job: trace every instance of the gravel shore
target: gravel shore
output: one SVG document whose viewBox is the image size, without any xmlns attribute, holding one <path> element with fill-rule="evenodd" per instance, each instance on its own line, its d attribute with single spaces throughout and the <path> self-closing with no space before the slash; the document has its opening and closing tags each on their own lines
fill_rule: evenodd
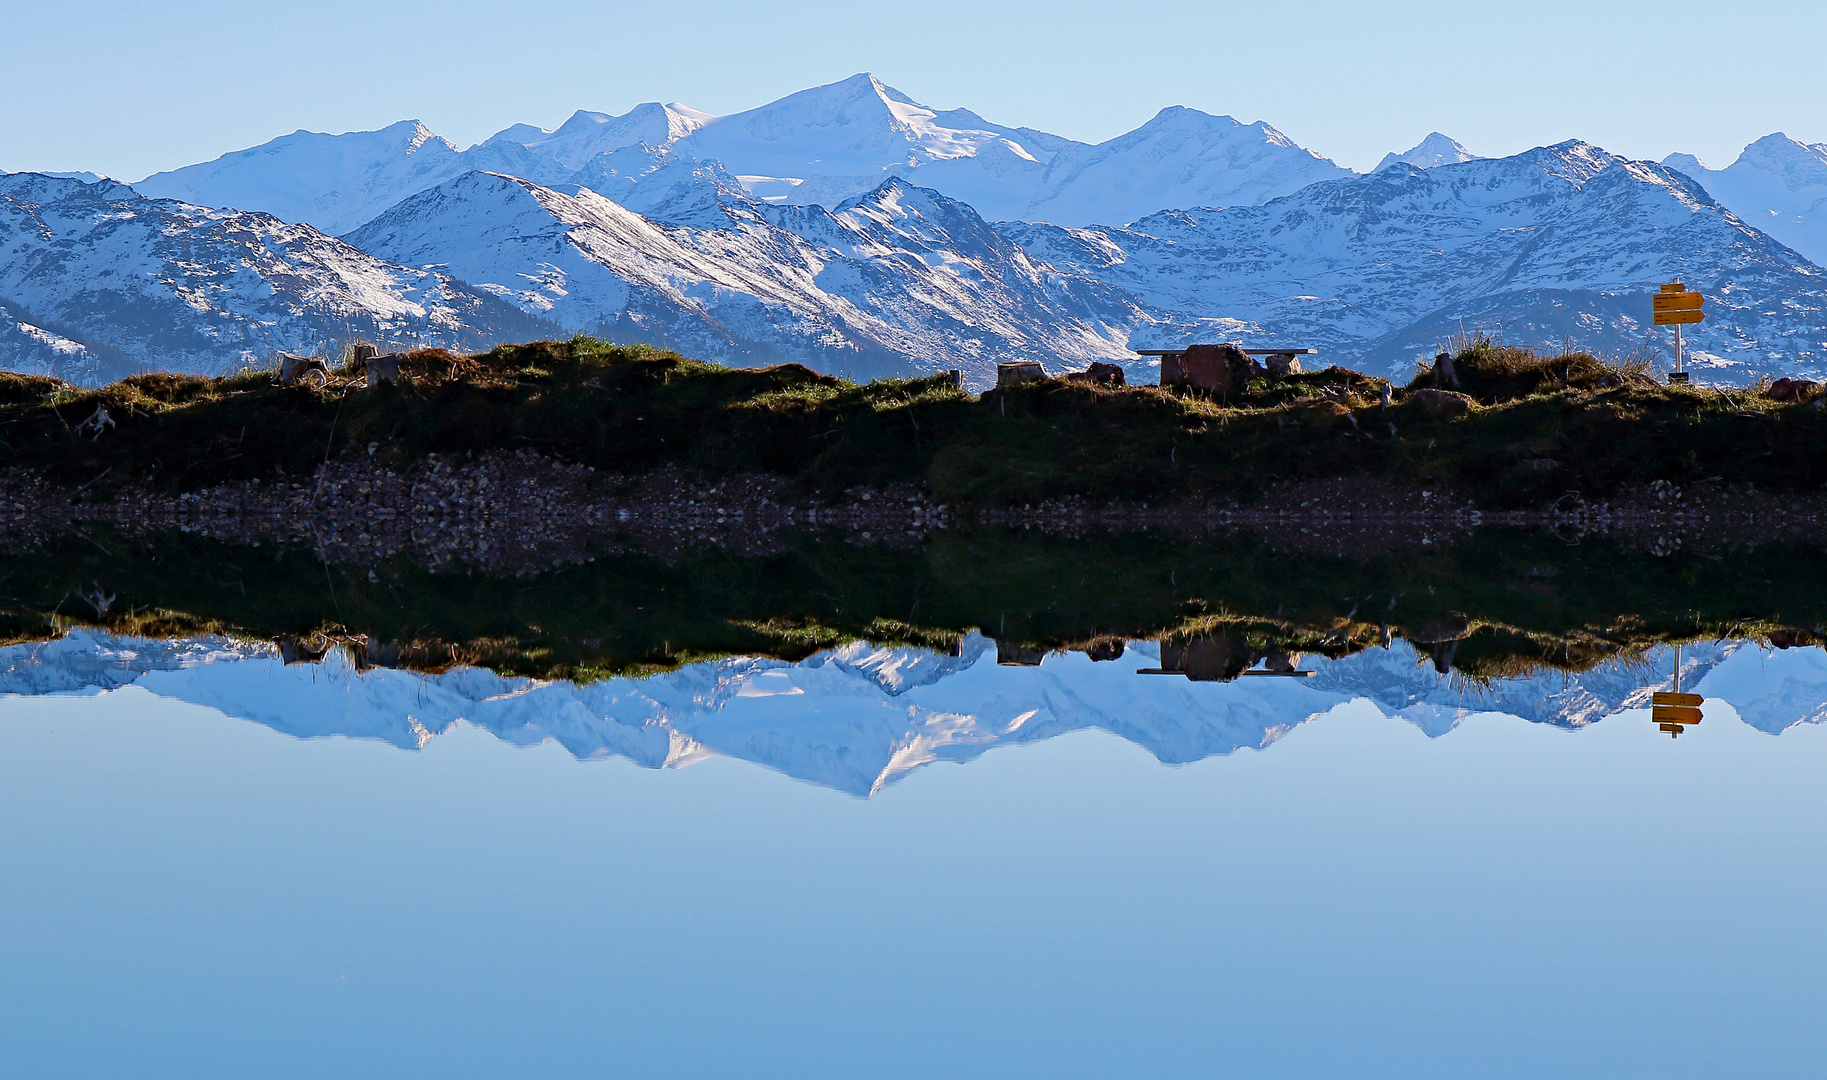
<svg viewBox="0 0 1827 1080">
<path fill-rule="evenodd" d="M 980 527 L 1034 529 L 1057 534 L 1158 529 L 1184 535 L 1251 531 L 1290 551 L 1348 556 L 1449 541 L 1482 526 L 1554 531 L 1571 542 L 1591 535 L 1654 551 L 1744 549 L 1779 540 L 1817 543 L 1827 539 L 1827 495 L 1777 498 L 1756 491 L 1704 484 L 1683 488 L 1661 482 L 1611 499 L 1588 501 L 1572 491 L 1550 506 L 1528 511 L 1484 512 L 1464 495 L 1373 480 L 1348 479 L 1283 485 L 1252 504 L 1200 501 L 1095 504 L 1073 500 L 993 508 L 959 508 L 936 504 L 912 488 L 854 488 L 826 501 L 791 497 L 786 480 L 758 473 L 711 480 L 671 468 L 637 477 L 610 475 L 526 451 L 463 462 L 433 457 L 402 474 L 359 460 L 327 463 L 308 482 L 238 483 L 175 495 L 140 487 L 95 494 L 52 487 L 22 470 L 0 474 L 0 550 L 28 550 L 101 524 L 125 535 L 173 529 L 231 543 L 306 542 L 331 564 L 358 565 L 405 555 L 429 567 L 525 575 L 623 550 L 674 560 L 710 545 L 743 556 L 779 552 L 789 531 L 813 530 L 856 545 L 913 545 L 934 529 Z"/>
</svg>

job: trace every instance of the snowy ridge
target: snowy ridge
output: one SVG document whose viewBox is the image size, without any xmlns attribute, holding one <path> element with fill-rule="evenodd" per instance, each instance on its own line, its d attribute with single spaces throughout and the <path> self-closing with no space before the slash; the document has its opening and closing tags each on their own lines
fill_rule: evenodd
<svg viewBox="0 0 1827 1080">
<path fill-rule="evenodd" d="M 220 640 L 153 642 L 78 631 L 59 641 L 0 648 L 0 693 L 41 694 L 137 685 L 161 696 L 201 704 L 299 737 L 350 736 L 416 749 L 463 720 L 518 746 L 554 740 L 580 759 L 619 755 L 647 767 L 681 766 L 710 755 L 733 756 L 857 795 L 868 795 L 927 762 L 969 760 L 997 745 L 1030 742 L 1094 726 L 1135 742 L 1166 763 L 1183 763 L 1271 744 L 1299 724 L 1349 700 L 1363 699 L 1437 737 L 1479 713 L 1500 712 L 1574 729 L 1628 708 L 1644 708 L 1649 692 L 1669 685 L 1671 650 L 1657 649 L 1639 663 L 1611 663 L 1577 675 L 1550 672 L 1482 687 L 1437 672 L 1406 642 L 1333 661 L 1310 656 L 1311 679 L 1246 678 L 1223 684 L 1135 675 L 1159 662 L 1153 643 L 1133 643 L 1118 661 L 1097 663 L 1080 653 L 1049 655 L 1039 667 L 998 667 L 993 643 L 973 633 L 956 657 L 857 642 L 793 663 L 749 657 L 706 662 L 647 679 L 611 679 L 586 686 L 501 677 L 473 668 L 432 676 L 382 669 L 356 673 L 339 652 L 319 664 L 282 665 L 269 647 Z M 1743 642 L 1685 647 L 1682 685 L 1731 705 L 1745 722 L 1767 733 L 1827 719 L 1827 652 L 1817 649 L 1771 650 Z"/>
<path fill-rule="evenodd" d="M 211 375 L 268 360 L 276 350 L 299 349 L 353 335 L 478 347 L 537 335 L 547 326 L 489 295 L 438 273 L 390 265 L 308 226 L 288 225 L 268 215 L 196 207 L 170 200 L 148 199 L 110 180 L 92 184 L 32 174 L 0 175 L 0 367 L 65 375 L 89 383 L 147 368 Z"/>
<path fill-rule="evenodd" d="M 526 125 L 517 125 L 487 139 L 480 147 L 497 147 L 510 142 L 528 151 L 551 171 L 575 172 L 606 153 L 634 147 L 663 148 L 689 135 L 713 117 L 675 102 L 670 104 L 644 103 L 619 116 L 581 109 L 556 130 L 549 132 Z"/>
<path fill-rule="evenodd" d="M 966 110 L 937 111 L 864 73 L 729 116 L 714 117 L 678 103 L 644 103 L 619 116 L 581 109 L 554 131 L 519 123 L 464 151 L 411 120 L 374 131 L 331 135 L 301 131 L 203 163 L 153 175 L 134 185 L 148 195 L 268 213 L 341 236 L 409 197 L 471 171 L 503 172 L 549 186 L 584 185 L 638 210 L 630 189 L 664 166 L 715 166 L 736 179 L 746 193 L 764 202 L 835 206 L 898 177 L 970 204 L 990 220 L 1046 220 L 1069 225 L 1128 221 L 1164 207 L 1261 202 L 1313 182 L 1351 174 L 1262 123 L 1244 124 L 1176 105 L 1134 131 L 1094 146 L 1036 130 L 996 125 Z"/>
</svg>

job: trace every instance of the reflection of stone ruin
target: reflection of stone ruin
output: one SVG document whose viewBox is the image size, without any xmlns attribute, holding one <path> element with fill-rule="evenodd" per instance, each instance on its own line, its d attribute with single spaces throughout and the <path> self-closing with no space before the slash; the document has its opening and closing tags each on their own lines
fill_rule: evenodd
<svg viewBox="0 0 1827 1080">
<path fill-rule="evenodd" d="M 1039 667 L 1047 650 L 1037 646 L 1019 644 L 1009 640 L 997 640 L 997 664 L 1003 666 Z"/>
<path fill-rule="evenodd" d="M 1160 668 L 1138 669 L 1138 674 L 1182 675 L 1193 681 L 1230 681 L 1243 676 L 1309 677 L 1315 673 L 1297 669 L 1303 654 L 1273 649 L 1251 648 L 1227 634 L 1210 634 L 1181 640 L 1163 639 L 1159 642 Z"/>
<path fill-rule="evenodd" d="M 1459 642 L 1470 636 L 1472 631 L 1469 621 L 1460 616 L 1429 621 L 1403 634 L 1417 648 L 1429 646 L 1430 657 L 1437 672 L 1444 675 L 1451 669 Z"/>
</svg>

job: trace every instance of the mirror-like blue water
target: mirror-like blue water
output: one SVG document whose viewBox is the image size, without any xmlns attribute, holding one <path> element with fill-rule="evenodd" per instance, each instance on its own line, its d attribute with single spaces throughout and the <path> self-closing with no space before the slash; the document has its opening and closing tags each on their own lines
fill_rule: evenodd
<svg viewBox="0 0 1827 1080">
<path fill-rule="evenodd" d="M 1627 666 L 1484 688 L 1455 684 L 1401 651 L 1322 664 L 1318 677 L 1209 684 L 1135 675 L 1145 651 L 1110 664 L 1056 655 L 1037 668 L 997 667 L 993 650 L 951 659 L 858 649 L 798 664 L 740 660 L 590 687 L 300 666 L 185 647 L 76 640 L 65 655 L 11 653 L 0 742 L 0 1073 L 59 1077 L 524 1076 L 1811 1076 L 1823 1058 L 1827 895 L 1827 732 L 1814 724 L 1827 700 L 1827 654 L 1811 649 L 1689 649 L 1687 683 L 1707 695 L 1706 721 L 1671 741 L 1631 702 L 1669 670 Z"/>
</svg>

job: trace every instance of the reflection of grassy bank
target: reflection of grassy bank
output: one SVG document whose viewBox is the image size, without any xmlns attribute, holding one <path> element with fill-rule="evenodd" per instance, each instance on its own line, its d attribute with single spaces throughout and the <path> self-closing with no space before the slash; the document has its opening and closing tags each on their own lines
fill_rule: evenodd
<svg viewBox="0 0 1827 1080">
<path fill-rule="evenodd" d="M 1024 532 L 938 533 L 922 548 L 889 549 L 800 539 L 782 555 L 745 559 L 709 551 L 677 565 L 623 554 L 522 580 L 430 572 L 400 560 L 357 571 L 325 567 L 299 546 L 228 546 L 167 533 L 136 542 L 98 533 L 99 544 L 0 560 L 0 635 L 42 638 L 67 620 L 152 635 L 222 631 L 263 638 L 335 628 L 401 646 L 408 666 L 442 666 L 454 659 L 515 673 L 573 677 L 661 668 L 708 655 L 755 652 L 794 658 L 851 637 L 944 647 L 973 626 L 1003 640 L 1046 648 L 1083 646 L 1101 639 L 1228 632 L 1252 646 L 1340 655 L 1378 642 L 1384 629 L 1418 642 L 1457 638 L 1451 663 L 1471 675 L 1502 675 L 1542 665 L 1577 669 L 1665 641 L 1780 632 L 1804 639 L 1827 621 L 1827 569 L 1812 549 L 1767 547 L 1752 555 L 1658 557 L 1604 545 L 1568 546 L 1552 538 L 1484 531 L 1443 550 L 1409 549 L 1361 562 L 1279 553 L 1248 536 L 1195 541 L 1132 534 L 1071 540 Z"/>
<path fill-rule="evenodd" d="M 1655 481 L 1753 483 L 1762 489 L 1814 492 L 1827 480 L 1827 411 L 1740 393 L 1669 387 L 1561 358 L 1535 366 L 1502 365 L 1487 343 L 1471 342 L 1458 359 L 1459 378 L 1480 402 L 1466 417 L 1433 416 L 1399 390 L 1387 409 L 1379 404 L 1379 382 L 1334 370 L 1251 384 L 1224 401 L 1151 387 L 1115 389 L 1054 380 L 971 398 L 937 378 L 854 385 L 794 367 L 739 372 L 583 339 L 500 348 L 477 358 L 413 353 L 398 384 L 344 389 L 280 388 L 262 374 L 219 380 L 142 375 L 94 392 L 60 388 L 51 381 L 0 374 L 0 458 L 72 487 L 100 478 L 96 492 L 133 480 L 171 491 L 255 478 L 307 477 L 324 458 L 357 457 L 401 470 L 433 453 L 457 455 L 527 448 L 624 476 L 677 465 L 714 477 L 761 470 L 786 477 L 803 492 L 833 493 L 856 485 L 917 484 L 940 503 L 1006 504 L 1072 496 L 1133 501 L 1191 496 L 1251 499 L 1278 481 L 1367 476 L 1459 492 L 1487 506 L 1536 506 L 1576 490 L 1591 499 Z M 102 407 L 115 426 L 83 429 Z"/>
</svg>

